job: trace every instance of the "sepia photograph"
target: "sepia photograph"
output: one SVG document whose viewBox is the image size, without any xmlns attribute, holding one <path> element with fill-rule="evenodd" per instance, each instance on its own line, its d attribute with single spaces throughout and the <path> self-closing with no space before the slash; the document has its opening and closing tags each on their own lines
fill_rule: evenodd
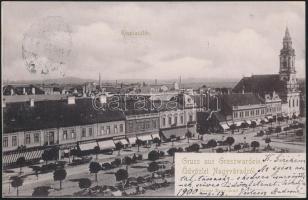
<svg viewBox="0 0 308 200">
<path fill-rule="evenodd" d="M 306 64 L 305 1 L 233 2 L 162 2 L 44 1 L 1 1 L 1 11 L 2 157 L 2 198 L 28 198 L 38 197 L 73 198 L 79 197 L 98 198 L 125 197 L 252 197 L 256 198 L 273 197 L 306 197 Z"/>
</svg>

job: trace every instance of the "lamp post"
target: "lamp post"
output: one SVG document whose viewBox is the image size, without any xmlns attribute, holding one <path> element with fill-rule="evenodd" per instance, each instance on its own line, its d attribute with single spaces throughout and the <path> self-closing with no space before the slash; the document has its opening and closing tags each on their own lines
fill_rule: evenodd
<svg viewBox="0 0 308 200">
<path fill-rule="evenodd" d="M 242 138 L 244 139 L 244 142 L 243 149 L 247 150 L 246 149 L 247 145 L 246 138 L 247 137 Z"/>
<path fill-rule="evenodd" d="M 216 111 L 220 110 L 218 109 L 219 107 L 218 102 L 219 104 L 218 96 L 214 95 L 216 96 L 214 96 L 216 100 Z"/>
</svg>

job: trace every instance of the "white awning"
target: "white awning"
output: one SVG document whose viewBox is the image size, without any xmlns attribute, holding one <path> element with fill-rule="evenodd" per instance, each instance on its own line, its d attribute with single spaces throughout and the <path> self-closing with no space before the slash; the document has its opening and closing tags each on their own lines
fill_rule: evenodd
<svg viewBox="0 0 308 200">
<path fill-rule="evenodd" d="M 239 125 L 240 127 L 243 122 L 244 121 L 237 121 L 239 122 L 235 122 L 235 125 L 239 127 Z"/>
<path fill-rule="evenodd" d="M 25 157 L 26 160 L 39 159 L 40 159 L 44 151 L 45 150 L 35 150 L 33 151 L 21 152 L 17 152 L 13 154 L 11 154 L 3 155 L 2 159 L 2 163 L 6 165 L 6 164 L 10 164 L 16 162 L 19 157 Z"/>
<path fill-rule="evenodd" d="M 132 138 L 128 138 L 130 144 L 136 144 L 136 137 L 130 137 Z"/>
<path fill-rule="evenodd" d="M 264 118 L 263 120 L 266 122 L 268 122 L 268 119 Z"/>
<path fill-rule="evenodd" d="M 97 145 L 98 146 L 97 142 L 95 141 L 96 142 L 86 143 L 81 143 L 80 142 L 79 147 L 81 151 L 90 150 L 94 149 Z"/>
<path fill-rule="evenodd" d="M 250 125 L 251 125 L 251 121 L 250 120 L 246 120 L 246 123 Z"/>
<path fill-rule="evenodd" d="M 160 140 L 160 137 L 158 133 L 154 134 L 152 134 L 152 138 L 154 139 L 155 138 L 159 138 Z"/>
<path fill-rule="evenodd" d="M 225 130 L 229 129 L 229 126 L 225 123 L 220 123 L 220 126 Z"/>
<path fill-rule="evenodd" d="M 111 149 L 115 148 L 115 144 L 114 144 L 113 140 L 106 140 L 104 141 L 100 141 L 98 142 L 100 149 L 103 149 L 101 150 L 106 149 Z"/>
<path fill-rule="evenodd" d="M 262 120 L 261 119 L 257 119 L 256 122 L 257 125 L 261 125 L 260 124 Z"/>
<path fill-rule="evenodd" d="M 125 139 L 119 139 L 121 140 L 117 139 L 119 140 L 114 140 L 114 142 L 115 144 L 119 142 L 120 142 L 124 145 L 129 144 L 127 140 Z"/>
<path fill-rule="evenodd" d="M 122 192 L 118 190 L 119 191 L 112 192 L 112 195 L 115 196 L 122 196 Z"/>
<path fill-rule="evenodd" d="M 229 127 L 233 124 L 235 123 L 232 121 L 227 121 L 226 123 Z"/>
<path fill-rule="evenodd" d="M 128 139 L 122 139 L 120 140 L 122 144 L 127 145 L 125 144 L 129 144 L 127 140 Z"/>
<path fill-rule="evenodd" d="M 65 148 L 64 153 L 69 153 L 69 151 L 70 150 L 66 149 Z"/>
<path fill-rule="evenodd" d="M 272 116 L 268 116 L 265 118 L 269 119 L 273 119 L 273 117 Z"/>
<path fill-rule="evenodd" d="M 152 139 L 151 135 L 144 135 L 142 136 L 137 136 L 138 139 L 144 141 L 152 140 Z"/>
</svg>

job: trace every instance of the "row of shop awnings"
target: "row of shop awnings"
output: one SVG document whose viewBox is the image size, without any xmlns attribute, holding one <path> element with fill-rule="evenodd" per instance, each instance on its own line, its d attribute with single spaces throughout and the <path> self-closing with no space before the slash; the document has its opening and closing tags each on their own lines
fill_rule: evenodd
<svg viewBox="0 0 308 200">
<path fill-rule="evenodd" d="M 128 139 L 124 138 L 115 140 L 94 141 L 85 143 L 80 143 L 78 144 L 79 148 L 81 151 L 92 150 L 97 146 L 102 150 L 110 149 L 114 149 L 116 147 L 115 144 L 119 142 L 123 144 L 124 145 L 132 144 L 136 144 L 136 139 L 138 138 L 139 140 L 146 141 L 150 141 L 157 137 L 158 138 L 160 139 L 160 137 L 158 133 L 150 135 L 150 134 L 133 137 L 129 137 Z"/>
<path fill-rule="evenodd" d="M 78 145 L 80 150 L 83 151 L 93 149 L 97 146 L 98 146 L 98 144 L 96 140 L 95 142 L 85 143 L 81 143 Z"/>
<path fill-rule="evenodd" d="M 153 138 L 157 138 L 161 139 L 159 134 L 157 133 L 156 133 L 149 135 L 150 134 L 146 135 L 139 135 L 138 137 L 138 135 L 135 137 L 129 137 L 128 139 L 130 144 L 136 144 L 136 140 L 138 139 L 142 141 L 150 141 L 155 139 Z"/>
<path fill-rule="evenodd" d="M 2 159 L 3 165 L 7 165 L 16 162 L 18 158 L 22 157 L 26 157 L 25 158 L 26 161 L 37 160 L 41 159 L 42 155 L 44 151 L 45 150 L 32 150 L 34 151 L 21 152 L 17 152 L 13 154 L 11 154 L 3 155 Z"/>
<path fill-rule="evenodd" d="M 228 130 L 232 124 L 234 124 L 238 127 L 239 127 L 244 123 L 249 124 L 247 125 L 251 125 L 253 121 L 254 122 L 255 122 L 257 126 L 260 125 L 262 120 L 267 123 L 268 123 L 270 119 L 274 119 L 273 118 L 272 116 L 268 116 L 262 119 L 250 120 L 239 121 L 233 122 L 221 122 L 220 125 L 222 129 L 223 127 L 223 130 Z"/>
<path fill-rule="evenodd" d="M 81 151 L 92 150 L 97 146 L 102 150 L 109 149 L 114 149 L 115 147 L 115 142 L 112 140 L 105 140 L 103 141 L 94 141 L 86 143 L 80 143 L 78 144 L 79 148 Z"/>
<path fill-rule="evenodd" d="M 179 138 L 184 139 L 187 132 L 188 131 L 189 131 L 193 134 L 196 134 L 196 129 L 193 127 L 180 127 L 182 128 L 170 129 L 166 129 L 161 131 L 163 136 L 165 139 L 169 139 L 171 136 L 172 135 L 176 136 L 176 138 Z"/>
</svg>

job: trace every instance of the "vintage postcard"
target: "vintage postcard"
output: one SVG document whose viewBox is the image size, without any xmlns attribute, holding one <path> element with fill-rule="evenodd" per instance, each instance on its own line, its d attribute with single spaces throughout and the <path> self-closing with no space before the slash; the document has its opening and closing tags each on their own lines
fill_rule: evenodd
<svg viewBox="0 0 308 200">
<path fill-rule="evenodd" d="M 276 2 L 104 2 L 97 1 L 31 2 L 3 1 L 1 5 L 1 14 L 2 128 L 2 197 L 9 198 L 23 197 L 27 198 L 40 197 L 68 198 L 87 197 L 93 198 L 136 197 L 208 198 L 213 197 L 238 198 L 306 198 L 306 91 L 305 2 L 288 1 Z"/>
</svg>

